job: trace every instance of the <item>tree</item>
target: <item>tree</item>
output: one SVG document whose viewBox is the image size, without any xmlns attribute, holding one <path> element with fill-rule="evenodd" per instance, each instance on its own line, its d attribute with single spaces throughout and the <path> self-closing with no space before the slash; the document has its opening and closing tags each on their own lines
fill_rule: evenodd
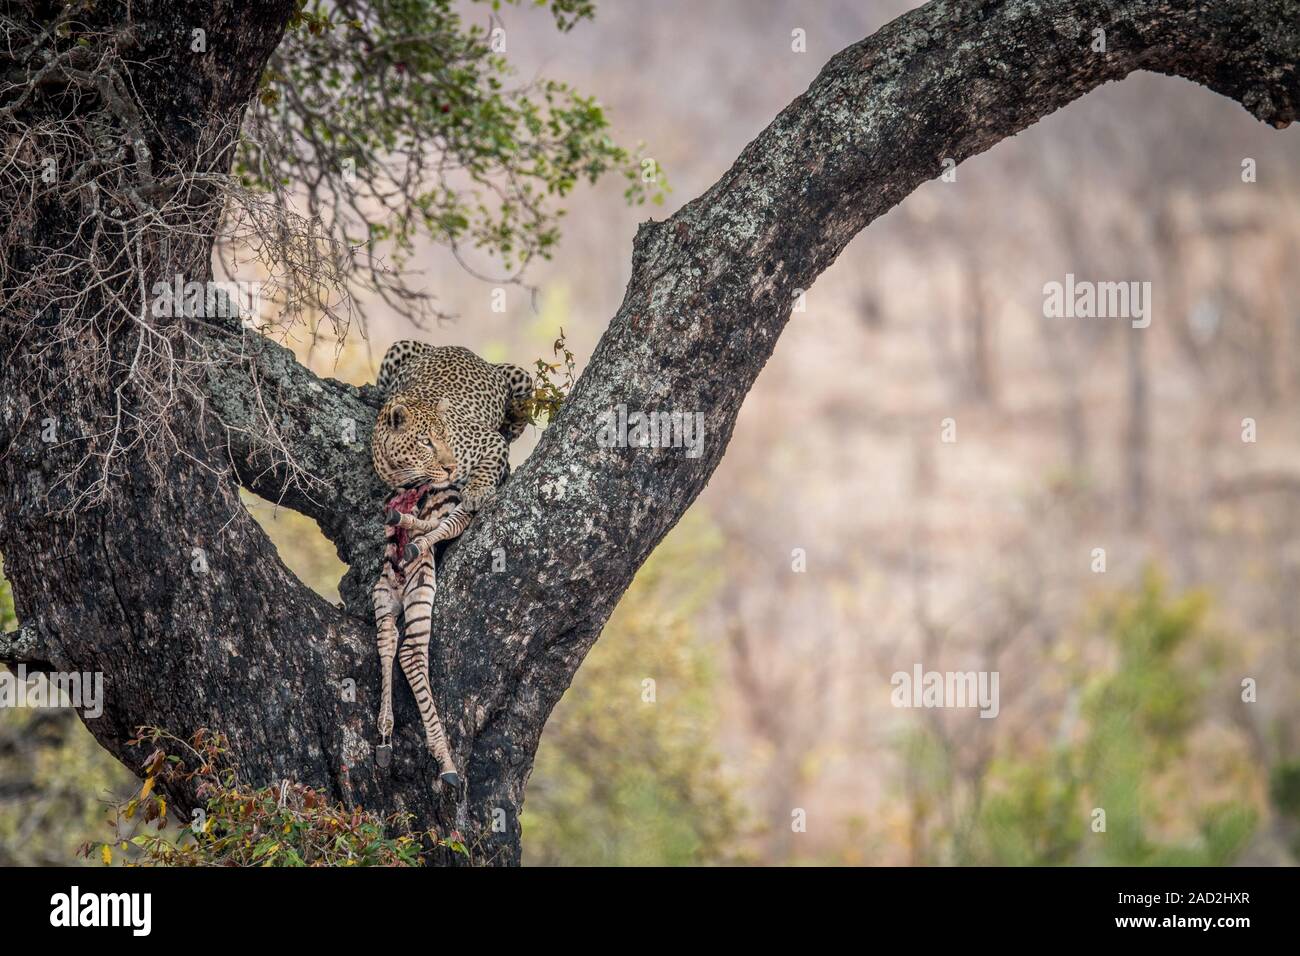
<svg viewBox="0 0 1300 956">
<path fill-rule="evenodd" d="M 203 725 L 222 731 L 244 779 L 291 778 L 372 810 L 407 809 L 424 825 L 461 830 L 476 862 L 513 863 L 520 859 L 518 811 L 544 723 L 640 565 L 699 493 L 723 455 L 742 400 L 776 343 L 794 302 L 858 232 L 926 181 L 1102 84 L 1141 68 L 1182 76 L 1225 94 L 1279 129 L 1294 120 L 1300 97 L 1300 5 L 1293 0 L 1233 0 L 1181 9 L 1152 0 L 932 0 L 837 55 L 707 192 L 664 221 L 644 223 L 635 240 L 628 294 L 541 444 L 441 563 L 431 661 L 439 705 L 469 787 L 463 796 L 436 789 L 409 711 L 400 713 L 395 765 L 383 773 L 371 761 L 376 667 L 366 594 L 378 564 L 382 491 L 371 474 L 366 447 L 378 394 L 312 375 L 267 336 L 220 317 L 142 321 L 147 290 L 158 276 L 211 277 L 211 246 L 223 222 L 206 199 L 224 189 L 243 113 L 296 12 L 289 1 L 245 5 L 139 0 L 82 11 L 95 24 L 60 37 L 40 3 L 5 21 L 29 42 L 8 44 L 2 118 L 30 140 L 93 107 L 95 137 L 62 141 L 70 181 L 35 205 L 10 205 L 0 224 L 4 253 L 0 389 L 0 540 L 22 627 L 5 639 L 4 661 L 105 673 L 107 701 L 91 732 L 124 762 L 141 759 L 124 744 L 141 723 L 184 733 Z M 348 565 L 338 609 L 317 598 L 284 568 L 263 533 L 242 516 L 239 485 L 316 519 Z M 596 437 L 616 408 L 702 413 L 706 438 L 697 457 L 677 449 L 605 448 Z M 86 180 L 104 162 L 135 217 L 110 206 L 94 231 L 101 281 L 85 282 Z M 195 375 L 192 389 L 134 374 L 161 353 Z M 196 62 L 176 38 L 200 24 L 217 56 Z M 30 178 L 37 167 L 11 141 L 4 162 Z M 339 692 L 347 680 L 358 686 L 355 703 Z M 49 303 L 76 303 L 70 315 Z"/>
</svg>

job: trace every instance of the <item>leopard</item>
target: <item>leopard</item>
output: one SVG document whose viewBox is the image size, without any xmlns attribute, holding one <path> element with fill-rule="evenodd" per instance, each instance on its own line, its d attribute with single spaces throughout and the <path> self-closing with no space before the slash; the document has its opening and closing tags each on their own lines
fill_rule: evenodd
<svg viewBox="0 0 1300 956">
<path fill-rule="evenodd" d="M 371 445 L 374 471 L 394 492 L 387 502 L 385 559 L 373 592 L 377 645 L 381 670 L 381 697 L 377 725 L 380 740 L 374 751 L 377 767 L 386 768 L 392 760 L 392 669 L 398 650 L 397 616 L 402 616 L 404 632 L 400 660 L 419 707 L 428 749 L 439 766 L 439 781 L 458 793 L 462 784 L 429 682 L 428 653 L 437 569 L 434 547 L 459 536 L 508 476 L 508 445 L 522 434 L 528 422 L 527 401 L 535 394 L 532 375 L 516 365 L 488 363 L 465 347 L 435 346 L 405 339 L 389 348 L 381 364 L 377 385 L 385 400 L 377 418 Z"/>
<path fill-rule="evenodd" d="M 522 435 L 528 423 L 525 403 L 533 394 L 533 375 L 516 365 L 489 363 L 464 346 L 437 346 L 405 339 L 390 346 L 381 364 L 377 385 L 385 399 L 372 436 L 372 459 L 377 476 L 394 489 L 406 489 L 432 482 L 436 489 L 454 487 L 461 493 L 461 508 L 472 515 L 482 509 L 508 474 L 508 445 Z"/>
</svg>

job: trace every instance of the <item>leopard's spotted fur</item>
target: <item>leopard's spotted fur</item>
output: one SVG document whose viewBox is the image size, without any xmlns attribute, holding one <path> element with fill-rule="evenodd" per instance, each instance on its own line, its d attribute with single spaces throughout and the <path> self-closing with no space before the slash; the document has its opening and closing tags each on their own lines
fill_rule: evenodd
<svg viewBox="0 0 1300 956">
<path fill-rule="evenodd" d="M 387 350 L 377 382 L 386 399 L 372 435 L 372 459 L 377 475 L 398 491 L 388 503 L 388 537 L 383 568 L 372 592 L 382 673 L 377 764 L 385 767 L 391 758 L 392 709 L 391 676 L 398 645 L 396 618 L 401 613 L 405 635 L 400 660 L 419 705 L 428 747 L 440 765 L 440 780 L 458 790 L 461 781 L 433 697 L 428 674 L 428 649 L 436 575 L 433 547 L 462 533 L 508 471 L 507 443 L 522 435 L 526 422 L 520 402 L 533 394 L 533 376 L 515 365 L 491 365 L 467 349 L 400 341 Z"/>
<path fill-rule="evenodd" d="M 390 486 L 399 488 L 432 482 L 438 487 L 454 486 L 461 491 L 463 510 L 475 513 L 489 500 L 508 469 L 508 443 L 521 435 L 526 425 L 519 404 L 533 393 L 533 377 L 524 369 L 508 364 L 490 364 L 466 348 L 399 340 L 386 352 L 377 381 L 387 400 L 378 417 L 372 441 L 372 457 L 377 474 Z"/>
</svg>

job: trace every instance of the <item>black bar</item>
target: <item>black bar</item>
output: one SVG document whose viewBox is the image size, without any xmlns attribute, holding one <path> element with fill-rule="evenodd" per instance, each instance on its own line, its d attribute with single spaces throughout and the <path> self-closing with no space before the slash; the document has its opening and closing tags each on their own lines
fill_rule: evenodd
<svg viewBox="0 0 1300 956">
<path fill-rule="evenodd" d="M 918 941 L 1042 940 L 1045 928 L 1057 942 L 1100 937 L 1184 941 L 1195 935 L 1226 943 L 1255 932 L 1276 934 L 1292 926 L 1299 882 L 1293 869 L 853 869 L 433 870 L 142 869 L 92 868 L 0 870 L 0 910 L 7 930 L 66 938 L 71 933 L 125 939 L 135 934 L 132 927 L 51 926 L 61 893 L 70 912 L 73 886 L 84 909 L 87 896 L 105 893 L 149 894 L 149 939 L 193 940 L 196 929 L 215 926 L 230 943 L 337 943 L 348 937 L 390 942 L 416 925 L 433 932 L 435 910 L 459 927 L 481 920 L 500 932 L 581 937 L 612 919 L 654 934 L 683 931 L 686 925 L 711 926 L 723 936 L 797 927 L 817 935 L 851 932 L 868 940 L 875 933 L 919 933 Z"/>
</svg>

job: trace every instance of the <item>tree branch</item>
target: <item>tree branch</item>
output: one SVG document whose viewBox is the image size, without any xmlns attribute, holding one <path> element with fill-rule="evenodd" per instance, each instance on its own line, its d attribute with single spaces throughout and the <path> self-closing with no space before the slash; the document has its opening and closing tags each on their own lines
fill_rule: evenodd
<svg viewBox="0 0 1300 956">
<path fill-rule="evenodd" d="M 240 484 L 262 497 L 314 518 L 349 570 L 339 587 L 346 608 L 354 617 L 371 620 L 370 590 L 379 570 L 383 544 L 383 505 L 389 494 L 372 469 L 369 447 L 375 416 L 382 403 L 374 386 L 355 387 L 330 378 L 319 377 L 297 362 L 289 350 L 234 321 L 210 320 L 202 339 L 213 360 L 207 365 L 207 393 L 216 421 L 216 440 L 226 444 Z"/>
<path fill-rule="evenodd" d="M 40 636 L 36 628 L 31 626 L 21 626 L 13 631 L 0 633 L 0 663 L 12 667 L 24 665 L 29 673 L 43 672 L 54 669 L 50 659 L 50 650 Z"/>
<path fill-rule="evenodd" d="M 772 350 L 794 303 L 859 231 L 941 170 L 944 159 L 965 160 L 1110 80 L 1144 69 L 1184 76 L 1236 99 L 1259 118 L 1281 128 L 1293 121 L 1300 98 L 1300 6 L 1293 0 L 1231 0 L 1176 9 L 1161 0 L 1121 3 L 1036 0 L 933 0 L 835 56 L 810 87 L 752 142 L 718 183 L 665 222 L 643 224 L 634 244 L 632 274 L 624 300 L 562 412 L 495 503 L 481 514 L 443 568 L 434 614 L 442 686 L 461 690 L 470 735 L 456 735 L 458 750 L 501 772 L 474 775 L 473 805 L 519 800 L 542 726 L 641 563 L 696 497 L 725 451 L 742 401 Z M 707 437 L 702 455 L 692 459 L 677 449 L 600 448 L 595 436 L 620 404 L 631 411 L 703 412 Z M 490 551 L 504 547 L 506 570 L 492 573 Z M 1106 53 L 1092 51 L 1096 28 L 1105 30 Z"/>
<path fill-rule="evenodd" d="M 774 346 L 796 299 L 859 231 L 943 169 L 943 161 L 974 156 L 1100 85 L 1142 68 L 1186 77 L 1232 97 L 1264 121 L 1283 128 L 1294 119 L 1300 94 L 1295 66 L 1300 53 L 1300 7 L 1292 0 L 1232 0 L 1177 10 L 1158 0 L 1118 3 L 1091 0 L 934 0 L 834 56 L 811 86 L 750 144 L 718 183 L 667 221 L 645 223 L 637 233 L 628 293 L 567 403 L 532 455 L 443 563 L 436 602 L 433 669 L 441 713 L 450 714 L 458 761 L 470 768 L 470 813 L 482 816 L 495 806 L 518 807 L 543 725 L 641 563 L 692 502 L 722 457 L 743 399 Z M 347 606 L 364 614 L 364 589 L 379 551 L 378 493 L 364 453 L 376 396 L 310 376 L 277 347 L 249 348 L 246 336 L 238 351 L 256 356 L 215 372 L 214 392 L 225 415 L 249 407 L 245 367 L 278 386 L 272 402 L 282 437 L 311 471 L 333 482 L 323 496 L 286 491 L 284 502 L 316 518 L 352 566 Z M 706 441 L 698 459 L 678 449 L 601 448 L 595 437 L 617 407 L 704 414 Z M 256 449 L 234 442 L 242 482 L 274 501 L 284 480 Z M 358 418 L 357 447 L 344 448 L 332 437 L 342 417 Z M 517 852 L 517 824 L 495 840 L 509 858 Z M 493 551 L 505 555 L 505 570 L 493 571 Z M 1093 47 L 1103 30 L 1105 52 Z"/>
</svg>

